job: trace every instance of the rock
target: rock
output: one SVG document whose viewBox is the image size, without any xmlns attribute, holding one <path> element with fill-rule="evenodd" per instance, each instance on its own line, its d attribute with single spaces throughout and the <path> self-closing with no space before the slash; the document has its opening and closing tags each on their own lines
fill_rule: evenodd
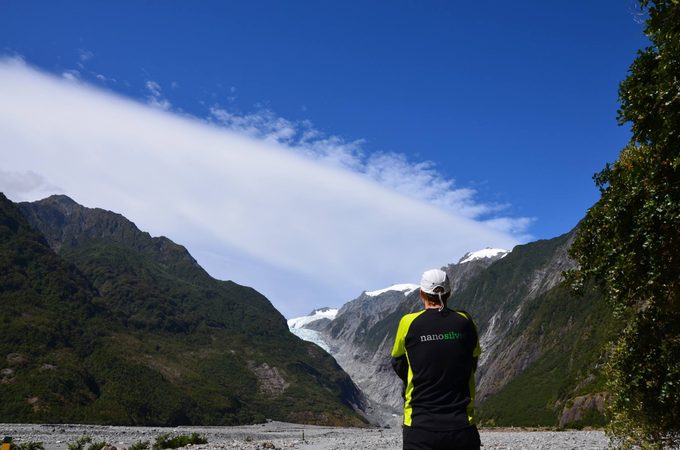
<svg viewBox="0 0 680 450">
<path fill-rule="evenodd" d="M 575 397 L 572 402 L 569 402 L 563 409 L 559 424 L 562 427 L 574 422 L 581 420 L 589 410 L 597 410 L 600 414 L 604 414 L 605 404 L 607 397 L 606 393 L 601 393 L 603 392 Z"/>
<path fill-rule="evenodd" d="M 6 358 L 10 366 L 19 366 L 25 364 L 28 360 L 26 356 L 19 353 L 9 353 Z"/>
<path fill-rule="evenodd" d="M 260 392 L 275 396 L 281 395 L 289 386 L 276 367 L 270 367 L 267 363 L 263 363 L 257 367 L 252 361 L 248 363 L 249 367 L 257 377 L 259 386 Z"/>
<path fill-rule="evenodd" d="M 46 406 L 41 400 L 39 396 L 35 396 L 31 397 L 26 400 L 29 405 L 31 405 L 32 408 L 34 412 L 38 412 L 43 410 L 47 407 Z"/>
</svg>

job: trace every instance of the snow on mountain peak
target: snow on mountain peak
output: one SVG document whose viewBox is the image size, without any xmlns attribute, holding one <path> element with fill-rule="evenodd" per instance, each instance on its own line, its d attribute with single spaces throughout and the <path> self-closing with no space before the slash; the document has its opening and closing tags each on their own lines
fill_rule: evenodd
<svg viewBox="0 0 680 450">
<path fill-rule="evenodd" d="M 500 254 L 503 254 L 499 257 L 501 258 L 505 257 L 510 251 L 504 249 L 494 248 L 487 247 L 487 248 L 478 251 L 466 253 L 461 259 L 458 264 L 466 263 L 474 260 L 494 257 Z"/>
<path fill-rule="evenodd" d="M 389 291 L 398 291 L 402 292 L 406 296 L 415 290 L 419 288 L 419 286 L 415 284 L 396 284 L 387 288 L 375 291 L 365 292 L 366 295 L 373 297 Z"/>
<path fill-rule="evenodd" d="M 338 309 L 328 308 L 327 307 L 314 310 L 309 315 L 301 317 L 289 319 L 288 318 L 287 322 L 289 329 L 302 328 L 309 323 L 314 322 L 318 320 L 325 319 L 333 320 L 337 316 Z"/>
</svg>

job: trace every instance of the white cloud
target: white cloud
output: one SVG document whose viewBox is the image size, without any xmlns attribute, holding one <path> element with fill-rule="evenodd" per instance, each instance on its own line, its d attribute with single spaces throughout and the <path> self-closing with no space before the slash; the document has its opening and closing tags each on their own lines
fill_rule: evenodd
<svg viewBox="0 0 680 450">
<path fill-rule="evenodd" d="M 146 88 L 148 92 L 147 99 L 147 103 L 152 106 L 164 110 L 170 110 L 172 106 L 171 104 L 163 95 L 161 86 L 156 82 L 152 80 L 148 80 L 145 84 L 145 88 Z"/>
<path fill-rule="evenodd" d="M 34 172 L 29 170 L 22 172 L 5 171 L 0 169 L 0 191 L 10 198 L 16 201 L 21 201 L 33 199 L 37 196 L 48 196 L 54 194 L 61 193 L 62 189 L 47 182 L 44 177 Z"/>
<path fill-rule="evenodd" d="M 94 57 L 94 53 L 91 51 L 83 49 L 78 49 L 78 57 L 81 62 L 85 62 L 90 60 Z"/>
<path fill-rule="evenodd" d="M 91 72 L 91 76 L 92 74 L 96 80 L 103 84 L 111 84 L 109 83 L 116 84 L 117 82 L 116 78 L 111 78 L 99 73 L 97 73 Z"/>
<path fill-rule="evenodd" d="M 438 172 L 434 163 L 429 161 L 419 162 L 410 161 L 405 155 L 391 152 L 366 153 L 362 148 L 365 141 L 357 140 L 348 142 L 337 136 L 328 136 L 313 127 L 309 121 L 294 122 L 278 116 L 268 109 L 263 109 L 254 113 L 242 114 L 231 112 L 225 108 L 216 105 L 209 109 L 211 120 L 233 131 L 267 141 L 280 143 L 295 151 L 312 159 L 360 174 L 384 187 L 417 200 L 422 200 L 455 214 L 474 219 L 478 219 L 501 213 L 510 205 L 482 203 L 475 199 L 477 192 L 473 189 L 456 187 L 455 181 L 444 177 Z M 522 235 L 533 220 L 526 218 L 495 217 L 484 222 L 502 231 Z"/>
<path fill-rule="evenodd" d="M 149 107 L 79 83 L 70 83 L 34 70 L 16 59 L 0 60 L 0 161 L 2 185 L 14 200 L 32 200 L 44 197 L 46 187 L 54 186 L 85 206 L 100 207 L 119 212 L 153 235 L 165 235 L 186 246 L 213 276 L 253 286 L 265 294 L 284 315 L 298 315 L 322 305 L 337 306 L 364 291 L 379 289 L 392 284 L 417 281 L 422 270 L 458 260 L 464 253 L 488 246 L 510 248 L 518 242 L 515 227 L 522 224 L 511 218 L 499 218 L 495 224 L 475 219 L 495 207 L 475 204 L 473 191 L 454 188 L 453 183 L 439 176 L 431 163 L 412 163 L 402 156 L 392 154 L 364 155 L 360 141 L 347 142 L 336 136 L 324 136 L 307 123 L 293 123 L 268 112 L 251 115 L 237 115 L 215 106 L 212 117 L 229 129 Z M 152 96 L 162 97 L 160 86 L 151 81 L 146 86 Z"/>
<path fill-rule="evenodd" d="M 517 237 L 521 241 L 530 241 L 533 237 L 526 231 L 531 224 L 535 221 L 535 218 L 529 218 L 525 217 L 517 218 L 499 217 L 497 218 L 490 219 L 482 221 L 484 224 L 499 231 L 510 234 Z"/>
<path fill-rule="evenodd" d="M 286 143 L 291 142 L 295 135 L 296 131 L 293 123 L 283 118 L 277 116 L 267 109 L 254 114 L 241 115 L 229 112 L 225 109 L 215 106 L 210 109 L 210 113 L 212 117 L 216 122 L 233 131 L 252 137 L 272 142 Z"/>
<path fill-rule="evenodd" d="M 71 82 L 79 82 L 81 78 L 81 73 L 77 70 L 67 70 L 62 73 L 62 77 L 67 80 Z"/>
</svg>

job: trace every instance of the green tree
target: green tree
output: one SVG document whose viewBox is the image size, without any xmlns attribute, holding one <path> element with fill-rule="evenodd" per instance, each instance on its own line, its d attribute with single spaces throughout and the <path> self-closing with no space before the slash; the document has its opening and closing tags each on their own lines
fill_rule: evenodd
<svg viewBox="0 0 680 450">
<path fill-rule="evenodd" d="M 647 15 L 645 33 L 652 44 L 639 52 L 619 90 L 620 107 L 618 119 L 620 124 L 631 123 L 632 138 L 615 163 L 607 165 L 594 179 L 601 192 L 601 198 L 588 212 L 581 224 L 570 254 L 577 261 L 579 269 L 568 274 L 568 279 L 577 287 L 590 278 L 599 282 L 616 314 L 624 319 L 625 328 L 611 349 L 607 370 L 611 397 L 609 410 L 610 418 L 609 432 L 615 444 L 624 447 L 661 448 L 680 444 L 680 2 L 676 0 L 639 0 L 643 11 Z"/>
</svg>

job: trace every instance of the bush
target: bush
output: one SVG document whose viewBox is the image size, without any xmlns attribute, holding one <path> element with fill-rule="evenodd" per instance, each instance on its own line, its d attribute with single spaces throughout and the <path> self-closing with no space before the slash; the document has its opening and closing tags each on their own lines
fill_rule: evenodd
<svg viewBox="0 0 680 450">
<path fill-rule="evenodd" d="M 109 446 L 109 444 L 107 442 L 103 441 L 99 442 L 95 442 L 90 445 L 87 450 L 100 450 L 104 447 Z"/>
<path fill-rule="evenodd" d="M 11 444 L 10 449 L 13 450 L 45 450 L 44 446 L 42 442 L 29 441 L 24 443 L 18 444 Z"/>
<path fill-rule="evenodd" d="M 153 447 L 154 450 L 168 449 L 168 448 L 172 449 L 186 446 L 190 444 L 204 444 L 209 441 L 197 433 L 191 433 L 191 435 L 181 435 L 172 437 L 168 434 L 163 434 L 157 437 Z"/>
<path fill-rule="evenodd" d="M 151 447 L 149 441 L 139 441 L 129 446 L 128 450 L 147 450 Z"/>
<path fill-rule="evenodd" d="M 84 435 L 79 438 L 75 441 L 67 444 L 68 450 L 83 450 L 85 445 L 92 442 L 92 438 L 90 436 Z"/>
</svg>

